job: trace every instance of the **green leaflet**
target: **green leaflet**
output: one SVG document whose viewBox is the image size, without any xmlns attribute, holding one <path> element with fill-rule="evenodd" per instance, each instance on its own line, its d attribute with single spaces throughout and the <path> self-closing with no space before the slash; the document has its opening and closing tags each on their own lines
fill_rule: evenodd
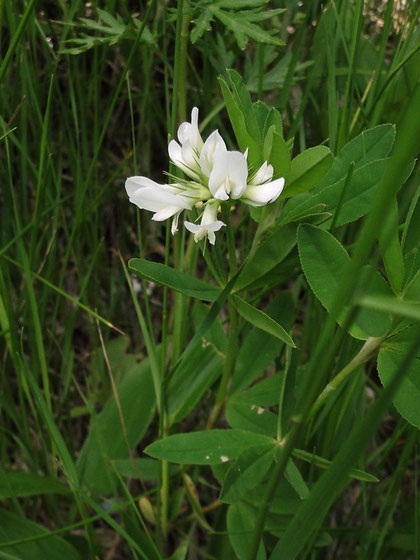
<svg viewBox="0 0 420 560">
<path fill-rule="evenodd" d="M 240 502 L 229 506 L 227 514 L 227 527 L 229 535 L 229 539 L 237 557 L 240 560 L 248 560 L 249 556 L 249 551 L 252 541 L 252 535 L 254 528 L 254 512 L 247 504 Z M 256 560 L 266 560 L 266 554 L 264 544 L 261 540 L 259 547 Z"/>
<path fill-rule="evenodd" d="M 306 150 L 292 160 L 290 168 L 290 177 L 281 195 L 281 198 L 289 198 L 301 193 L 308 191 L 320 183 L 330 168 L 333 162 L 333 156 L 330 150 L 325 146 L 320 145 Z"/>
<path fill-rule="evenodd" d="M 227 462 L 238 457 L 243 451 L 251 446 L 263 445 L 273 443 L 273 438 L 241 430 L 215 429 L 214 430 L 200 431 L 173 435 L 153 443 L 146 448 L 145 452 L 153 457 L 175 463 L 184 464 L 207 465 L 213 465 Z"/>
<path fill-rule="evenodd" d="M 283 342 L 276 337 L 268 335 L 263 331 L 259 329 L 251 329 L 243 339 L 236 362 L 231 384 L 230 391 L 232 395 L 238 391 L 248 386 L 264 372 L 272 363 L 282 348 Z M 271 301 L 269 305 L 265 308 L 265 312 L 278 322 L 284 325 L 286 329 L 290 329 L 294 323 L 295 315 L 294 303 L 289 292 L 281 292 L 278 296 Z M 254 401 L 249 404 L 258 404 L 264 405 L 264 402 Z M 249 391 L 245 393 L 241 393 L 240 398 L 245 398 Z M 273 403 L 271 404 L 278 404 L 278 400 Z M 258 352 L 254 351 L 258 347 Z"/>
<path fill-rule="evenodd" d="M 267 314 L 251 305 L 237 295 L 233 295 L 232 298 L 234 305 L 240 315 L 254 326 L 281 340 L 290 346 L 295 347 L 295 345 L 292 339 L 281 325 L 278 323 Z"/>
<path fill-rule="evenodd" d="M 42 538 L 24 543 L 16 544 L 10 547 L 2 547 L 3 543 L 36 536 L 43 536 L 50 531 L 20 515 L 1 509 L 0 510 L 0 546 L 5 553 L 9 554 L 12 558 L 36 560 L 56 560 L 60 558 L 67 560 L 82 560 L 82 557 L 74 547 L 61 537 L 54 535 L 47 538 Z"/>
<path fill-rule="evenodd" d="M 48 494 L 66 494 L 70 491 L 65 485 L 56 479 L 52 478 L 24 472 L 8 471 L 0 470 L 0 499 L 15 498 Z"/>
<path fill-rule="evenodd" d="M 418 340 L 418 347 L 416 359 L 412 360 L 410 366 L 406 369 L 404 377 L 393 401 L 394 405 L 403 418 L 416 427 L 420 429 L 420 324 L 416 324 L 384 342 L 378 356 L 378 371 L 381 381 L 386 388 L 392 379 L 395 373 L 403 362 L 409 346 Z"/>
<path fill-rule="evenodd" d="M 333 211 L 337 206 L 350 166 L 354 161 L 354 171 L 351 183 L 348 187 L 342 210 L 336 225 L 347 223 L 364 215 L 370 208 L 371 200 L 374 195 L 376 186 L 384 169 L 385 163 L 378 162 L 387 157 L 392 147 L 395 136 L 395 126 L 386 123 L 365 131 L 345 145 L 333 162 L 328 172 L 319 184 L 309 192 L 300 194 L 294 197 L 285 205 L 281 218 L 281 223 L 287 223 L 317 204 L 322 203 L 327 205 L 326 211 Z"/>
<path fill-rule="evenodd" d="M 298 230 L 298 247 L 303 271 L 314 293 L 328 311 L 331 307 L 337 291 L 344 279 L 343 272 L 350 258 L 340 243 L 329 233 L 317 227 L 306 224 L 302 224 Z M 349 333 L 356 338 L 366 339 L 370 336 L 383 336 L 391 326 L 391 320 L 389 314 L 372 310 L 364 309 L 357 316 L 355 320 L 356 324 L 350 326 Z M 355 293 L 382 295 L 390 295 L 391 291 L 381 275 L 368 264 L 361 269 L 356 288 Z M 341 325 L 341 318 L 337 320 Z"/>
<path fill-rule="evenodd" d="M 145 279 L 153 281 L 189 296 L 206 301 L 215 301 L 221 293 L 221 289 L 196 278 L 184 272 L 179 271 L 163 264 L 151 262 L 144 259 L 134 258 L 129 260 L 129 269 Z"/>
<path fill-rule="evenodd" d="M 270 467 L 274 459 L 275 443 L 273 440 L 272 442 L 263 446 L 252 447 L 244 450 L 234 463 L 230 467 L 225 477 L 222 488 L 220 498 L 225 503 L 233 503 L 238 501 L 245 497 L 250 489 L 254 488 L 262 482 Z"/>
</svg>

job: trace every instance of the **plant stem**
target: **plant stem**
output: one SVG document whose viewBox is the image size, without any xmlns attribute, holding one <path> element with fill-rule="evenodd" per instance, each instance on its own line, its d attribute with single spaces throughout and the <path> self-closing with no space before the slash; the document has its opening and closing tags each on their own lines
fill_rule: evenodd
<svg viewBox="0 0 420 560">
<path fill-rule="evenodd" d="M 233 304 L 229 298 L 228 304 L 229 308 L 229 333 L 227 354 L 225 360 L 221 379 L 216 398 L 215 404 L 210 414 L 206 429 L 211 429 L 218 419 L 223 410 L 226 398 L 228 384 L 236 362 L 237 350 L 237 330 L 238 316 Z"/>
<path fill-rule="evenodd" d="M 337 390 L 340 385 L 344 382 L 353 371 L 371 359 L 385 338 L 386 337 L 369 337 L 357 355 L 328 383 L 319 396 L 313 406 L 309 415 L 310 420 L 324 404 L 328 398 L 330 394 Z"/>
<path fill-rule="evenodd" d="M 188 5 L 186 0 L 179 0 L 177 6 L 176 37 L 174 59 L 174 77 L 172 95 L 172 105 L 170 137 L 174 138 L 177 119 L 177 106 L 180 121 L 184 121 L 186 117 L 186 71 L 189 17 L 185 9 Z M 164 460 L 161 465 L 161 489 L 159 498 L 160 512 L 159 518 L 160 522 L 160 533 L 163 555 L 167 546 L 168 522 L 169 484 L 169 463 Z M 163 342 L 162 358 L 161 395 L 162 401 L 159 433 L 161 440 L 168 436 L 168 426 L 166 410 L 166 387 L 165 380 L 166 358 L 167 304 L 167 294 L 165 288 L 164 297 L 164 316 L 162 320 L 162 338 L 165 334 L 165 343 Z M 175 315 L 174 336 L 179 338 L 183 321 L 182 304 L 182 296 L 177 294 L 175 302 L 177 312 Z M 183 251 L 180 247 L 180 240 L 175 239 L 175 268 L 183 269 Z M 165 264 L 169 264 L 167 259 L 170 245 L 169 228 L 169 222 L 167 226 Z M 175 360 L 180 352 L 180 339 L 174 341 L 175 355 Z M 172 163 L 169 172 L 174 173 L 174 168 Z"/>
<path fill-rule="evenodd" d="M 221 379 L 216 398 L 215 404 L 210 414 L 207 425 L 208 430 L 215 424 L 223 410 L 226 398 L 227 391 L 230 378 L 236 363 L 238 336 L 238 315 L 230 297 L 228 301 L 229 315 L 229 323 L 228 346 Z M 223 205 L 222 210 L 223 218 L 226 224 L 226 230 L 230 269 L 229 274 L 229 279 L 231 279 L 237 271 L 237 266 L 235 245 L 232 225 L 230 218 L 230 206 Z"/>
</svg>

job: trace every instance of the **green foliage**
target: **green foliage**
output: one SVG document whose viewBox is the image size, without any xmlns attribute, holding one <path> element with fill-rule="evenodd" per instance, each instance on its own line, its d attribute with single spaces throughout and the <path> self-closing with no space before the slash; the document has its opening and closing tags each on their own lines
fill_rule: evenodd
<svg viewBox="0 0 420 560">
<path fill-rule="evenodd" d="M 82 448 L 78 462 L 78 470 L 82 484 L 94 494 L 107 495 L 114 490 L 117 483 L 110 461 L 125 459 L 130 456 L 129 450 L 137 445 L 145 433 L 152 419 L 155 408 L 155 394 L 149 364 L 147 359 L 138 364 L 135 357 L 124 353 L 129 340 L 115 339 L 107 349 L 112 375 L 120 379 L 116 384 L 116 396 L 112 394 L 98 415 L 93 415 L 88 435 Z M 117 431 L 116 426 L 120 427 Z"/>
<path fill-rule="evenodd" d="M 55 479 L 41 476 L 29 473 L 8 471 L 0 471 L 0 499 L 15 497 L 23 497 L 47 494 L 66 494 L 70 491 L 64 484 Z"/>
<path fill-rule="evenodd" d="M 228 462 L 236 458 L 246 449 L 251 446 L 266 445 L 271 444 L 273 447 L 275 443 L 271 438 L 242 430 L 228 430 L 214 429 L 205 431 L 198 431 L 190 433 L 173 435 L 153 443 L 146 448 L 145 452 L 153 457 L 181 464 L 212 465 Z"/>
<path fill-rule="evenodd" d="M 303 270 L 310 286 L 316 295 L 327 310 L 331 309 L 339 287 L 343 281 L 346 265 L 350 260 L 348 254 L 338 241 L 329 233 L 317 227 L 309 225 L 300 225 L 298 233 L 298 247 Z M 366 339 L 370 336 L 381 336 L 387 333 L 391 326 L 391 319 L 386 313 L 364 310 L 355 317 L 356 325 L 351 325 L 348 329 L 349 333 L 356 338 Z M 362 270 L 355 290 L 365 294 L 378 295 L 387 295 L 391 293 L 386 283 L 379 273 L 373 269 L 370 265 L 366 265 Z M 337 322 L 342 323 L 340 316 Z M 343 309 L 343 317 L 345 314 L 345 309 Z"/>
<path fill-rule="evenodd" d="M 130 259 L 129 266 L 131 270 L 139 275 L 143 278 L 156 282 L 186 295 L 205 301 L 215 301 L 222 291 L 215 286 L 209 285 L 208 283 L 201 281 L 196 278 L 167 266 L 142 259 Z"/>
<path fill-rule="evenodd" d="M 52 560 L 61 557 L 70 560 L 81 560 L 82 556 L 74 547 L 61 537 L 54 535 L 49 536 L 45 528 L 19 515 L 10 512 L 4 509 L 0 509 L 0 544 L 5 554 L 4 558 L 8 560 L 17 559 L 30 558 L 34 560 Z M 14 542 L 14 545 L 3 546 L 10 542 Z M 29 542 L 25 542 L 29 538 Z"/>
<path fill-rule="evenodd" d="M 79 36 L 65 41 L 66 46 L 59 51 L 62 54 L 78 55 L 95 47 L 104 45 L 111 46 L 116 44 L 125 39 L 133 40 L 142 25 L 141 21 L 134 17 L 129 24 L 125 24 L 122 18 L 117 14 L 115 18 L 107 11 L 97 8 L 97 14 L 100 21 L 93 21 L 87 18 L 80 18 L 80 23 L 76 24 L 67 24 L 75 27 L 81 31 Z M 155 44 L 155 40 L 149 28 L 146 26 L 143 32 L 142 41 L 150 45 Z"/>
<path fill-rule="evenodd" d="M 220 0 L 217 2 L 211 2 L 208 0 L 203 0 L 197 3 L 196 8 L 201 14 L 195 19 L 193 28 L 191 32 L 191 41 L 193 44 L 202 37 L 205 32 L 211 30 L 211 24 L 214 18 L 218 19 L 226 28 L 232 32 L 238 44 L 239 48 L 244 49 L 249 39 L 254 40 L 260 43 L 280 46 L 285 44 L 282 40 L 275 36 L 275 31 L 265 31 L 258 23 L 271 18 L 284 12 L 284 9 L 278 9 L 264 10 L 268 0 Z"/>
<path fill-rule="evenodd" d="M 282 197 L 289 198 L 298 194 L 306 192 L 319 184 L 330 168 L 333 162 L 333 156 L 330 150 L 324 146 L 316 146 L 305 151 L 300 154 L 292 161 L 289 180 L 288 184 L 282 194 Z"/>
<path fill-rule="evenodd" d="M 382 382 L 385 387 L 389 386 L 397 371 L 400 371 L 409 347 L 420 340 L 420 329 L 418 324 L 409 327 L 387 340 L 382 347 L 379 353 L 378 360 L 378 372 Z M 420 396 L 420 349 L 417 344 L 418 350 L 415 358 L 405 372 L 404 377 L 393 402 L 398 411 L 409 423 L 418 428 L 420 427 L 420 412 L 418 404 Z"/>
</svg>

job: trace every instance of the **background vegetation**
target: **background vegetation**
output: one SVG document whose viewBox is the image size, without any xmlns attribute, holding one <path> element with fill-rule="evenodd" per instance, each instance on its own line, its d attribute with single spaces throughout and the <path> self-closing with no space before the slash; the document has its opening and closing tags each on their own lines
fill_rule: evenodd
<svg viewBox="0 0 420 560">
<path fill-rule="evenodd" d="M 152 459 L 142 452 L 162 435 L 204 430 L 211 416 L 226 348 L 226 308 L 205 335 L 206 348 L 184 360 L 184 374 L 169 387 L 168 419 L 156 412 L 154 373 L 176 363 L 209 307 L 182 298 L 154 283 L 133 276 L 128 284 L 124 266 L 132 256 L 187 269 L 190 274 L 211 281 L 205 258 L 184 232 L 171 239 L 165 224 L 157 223 L 128 203 L 123 183 L 128 175 L 144 175 L 161 182 L 168 167 L 167 142 L 193 106 L 198 106 L 204 135 L 218 127 L 232 150 L 237 145 L 218 76 L 230 84 L 229 67 L 238 72 L 253 101 L 261 100 L 281 111 L 284 138 L 294 157 L 322 143 L 335 155 L 363 131 L 387 123 L 401 125 L 404 112 L 418 91 L 420 66 L 418 1 L 266 2 L 262 0 L 181 1 L 177 4 L 157 2 L 59 0 L 0 2 L 1 39 L 0 94 L 1 221 L 0 226 L 0 337 L 1 358 L 0 403 L 0 559 L 162 558 L 248 558 L 262 491 L 248 482 L 220 499 L 220 488 L 229 465 L 179 467 Z M 270 510 L 263 535 L 268 558 L 279 540 L 292 546 L 276 558 L 420 559 L 418 476 L 419 377 L 413 377 L 408 414 L 382 401 L 371 417 L 367 412 L 384 392 L 376 369 L 377 346 L 353 367 L 353 374 L 326 406 L 314 412 L 300 434 L 294 461 L 300 468 L 278 484 L 274 510 Z M 362 344 L 328 318 L 329 306 L 316 284 L 296 246 L 296 228 L 282 256 L 246 289 L 251 302 L 263 308 L 292 335 L 299 349 L 291 351 L 283 342 L 241 323 L 238 357 L 231 387 L 238 398 L 227 403 L 227 414 L 212 419 L 213 427 L 246 429 L 266 434 L 266 424 L 255 430 L 258 415 L 242 418 L 251 401 L 274 416 L 275 426 L 293 416 L 295 397 L 317 359 L 331 379 L 360 351 Z M 333 223 L 334 236 L 350 251 L 363 247 L 399 297 L 419 272 L 419 167 L 407 169 L 395 159 L 396 170 L 408 177 L 403 189 L 384 204 L 395 204 L 394 256 L 360 241 L 363 218 Z M 307 509 L 299 513 L 322 474 L 319 457 L 331 462 L 342 448 L 351 453 L 363 447 L 355 478 L 347 478 L 345 456 Z M 245 206 L 232 216 L 239 262 L 248 254 L 257 226 Z M 282 414 L 268 397 L 285 370 L 294 381 Z M 404 130 L 412 143 L 410 158 L 419 150 L 416 108 Z M 391 307 L 409 328 L 419 319 L 418 306 L 409 304 L 403 309 Z M 398 340 L 397 351 L 419 363 L 418 347 L 406 350 L 419 333 Z M 330 363 L 321 364 L 322 332 L 330 333 L 333 353 Z M 393 138 L 392 127 L 375 129 L 374 146 Z M 259 450 L 252 481 L 264 470 L 265 451 Z M 268 380 L 257 395 L 240 392 L 258 380 Z M 227 266 L 224 235 L 219 246 L 219 260 Z M 420 289 L 414 285 L 409 300 L 420 300 Z M 385 226 L 377 209 L 372 227 Z M 315 215 L 331 210 L 320 201 Z M 312 181 L 315 187 L 325 174 L 322 168 Z M 315 236 L 308 224 L 299 235 Z M 244 457 L 245 465 L 255 465 L 256 457 Z M 383 360 L 396 358 L 389 349 Z"/>
</svg>

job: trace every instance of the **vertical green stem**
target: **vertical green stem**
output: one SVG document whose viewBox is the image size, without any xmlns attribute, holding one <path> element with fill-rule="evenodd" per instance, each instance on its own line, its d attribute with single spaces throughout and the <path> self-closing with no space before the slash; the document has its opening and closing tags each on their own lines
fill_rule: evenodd
<svg viewBox="0 0 420 560">
<path fill-rule="evenodd" d="M 175 43 L 174 66 L 174 77 L 172 95 L 172 102 L 170 136 L 174 138 L 177 119 L 177 105 L 179 118 L 182 122 L 186 117 L 186 70 L 189 16 L 186 12 L 187 0 L 179 0 L 177 6 L 176 38 Z M 165 287 L 164 292 L 162 323 L 162 347 L 161 404 L 161 413 L 159 431 L 160 439 L 167 437 L 168 433 L 168 424 L 166 410 L 166 386 L 164 381 L 165 375 L 167 347 L 167 291 Z M 159 522 L 163 554 L 165 553 L 168 530 L 169 477 L 169 465 L 167 461 L 162 461 L 161 480 L 161 488 L 159 500 Z M 179 268 L 182 264 L 182 252 L 179 245 L 179 238 L 176 238 L 174 243 L 175 247 L 175 267 Z M 165 264 L 169 263 L 170 235 L 170 226 L 167 222 L 166 239 Z M 175 321 L 174 334 L 179 333 L 182 313 L 175 313 Z M 182 298 L 176 298 L 176 309 L 182 311 Z M 170 168 L 171 174 L 176 171 L 171 163 Z M 179 344 L 175 344 L 175 348 L 179 349 Z"/>
<path fill-rule="evenodd" d="M 238 315 L 230 297 L 228 301 L 229 315 L 229 323 L 228 346 L 220 383 L 216 397 L 216 401 L 208 419 L 207 428 L 209 429 L 213 426 L 219 417 L 224 407 L 229 381 L 235 366 L 237 353 L 238 337 Z M 237 268 L 236 254 L 232 224 L 230 218 L 230 205 L 223 205 L 222 210 L 223 218 L 226 224 L 226 230 L 230 267 L 229 280 L 235 275 Z"/>
</svg>

